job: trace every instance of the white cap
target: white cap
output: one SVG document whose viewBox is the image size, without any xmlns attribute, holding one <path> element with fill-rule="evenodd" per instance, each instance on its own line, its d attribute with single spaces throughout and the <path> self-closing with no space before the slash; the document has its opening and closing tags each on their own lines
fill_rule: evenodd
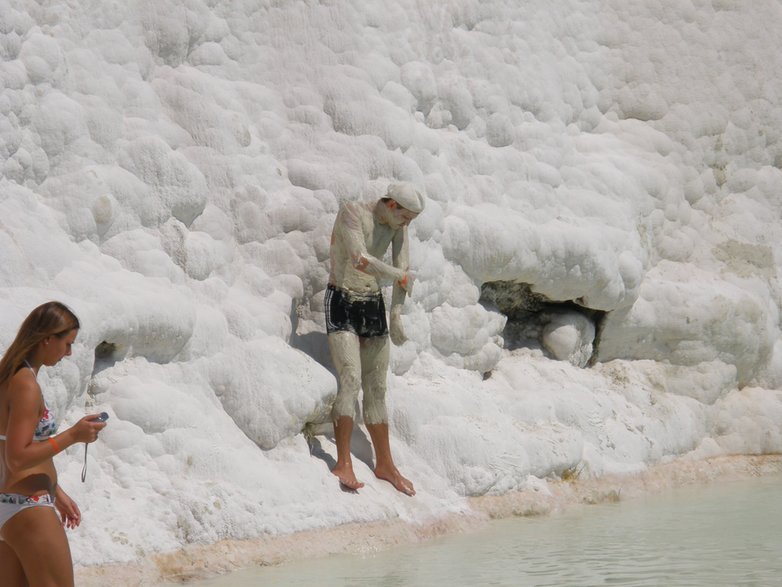
<svg viewBox="0 0 782 587">
<path fill-rule="evenodd" d="M 391 198 L 404 208 L 417 214 L 421 213 L 424 209 L 425 203 L 423 194 L 417 190 L 411 183 L 394 183 L 389 186 L 385 197 Z"/>
</svg>

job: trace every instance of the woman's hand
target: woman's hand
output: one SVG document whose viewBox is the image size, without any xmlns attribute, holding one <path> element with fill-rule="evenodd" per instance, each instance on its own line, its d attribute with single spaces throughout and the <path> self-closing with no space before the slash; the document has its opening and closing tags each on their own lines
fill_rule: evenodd
<svg viewBox="0 0 782 587">
<path fill-rule="evenodd" d="M 58 484 L 55 494 L 55 506 L 61 517 L 62 523 L 66 528 L 73 529 L 79 526 L 81 519 L 81 513 L 76 503 L 62 489 Z"/>
<path fill-rule="evenodd" d="M 70 429 L 74 442 L 92 443 L 96 440 L 100 431 L 106 426 L 106 422 L 95 421 L 95 419 L 99 417 L 99 414 L 91 414 L 82 418 Z"/>
</svg>

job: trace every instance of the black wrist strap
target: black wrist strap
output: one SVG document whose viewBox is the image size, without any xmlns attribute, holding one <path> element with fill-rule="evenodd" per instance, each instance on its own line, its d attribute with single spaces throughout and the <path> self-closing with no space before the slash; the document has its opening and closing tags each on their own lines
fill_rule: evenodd
<svg viewBox="0 0 782 587">
<path fill-rule="evenodd" d="M 81 475 L 81 481 L 85 483 L 87 468 L 87 453 L 88 445 L 86 442 L 85 444 L 84 459 L 84 463 Z"/>
</svg>

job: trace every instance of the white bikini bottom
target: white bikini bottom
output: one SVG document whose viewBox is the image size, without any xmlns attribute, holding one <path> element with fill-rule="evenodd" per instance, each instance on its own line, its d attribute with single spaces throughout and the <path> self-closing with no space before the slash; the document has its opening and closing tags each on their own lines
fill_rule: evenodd
<svg viewBox="0 0 782 587">
<path fill-rule="evenodd" d="M 54 508 L 55 499 L 51 495 L 46 494 L 35 496 L 30 496 L 8 493 L 0 493 L 0 541 L 3 540 L 2 533 L 2 529 L 6 522 L 21 511 L 33 507 L 49 507 Z"/>
</svg>

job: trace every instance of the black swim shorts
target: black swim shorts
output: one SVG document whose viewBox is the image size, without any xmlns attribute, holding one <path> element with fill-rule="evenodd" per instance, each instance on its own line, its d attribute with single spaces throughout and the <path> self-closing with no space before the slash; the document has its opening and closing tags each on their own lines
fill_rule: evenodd
<svg viewBox="0 0 782 587">
<path fill-rule="evenodd" d="M 384 300 L 381 292 L 370 294 L 357 294 L 341 289 L 329 284 L 325 296 L 325 308 L 327 333 L 331 334 L 340 331 L 349 331 L 363 338 L 380 337 L 388 334 L 388 330 Z"/>
</svg>

